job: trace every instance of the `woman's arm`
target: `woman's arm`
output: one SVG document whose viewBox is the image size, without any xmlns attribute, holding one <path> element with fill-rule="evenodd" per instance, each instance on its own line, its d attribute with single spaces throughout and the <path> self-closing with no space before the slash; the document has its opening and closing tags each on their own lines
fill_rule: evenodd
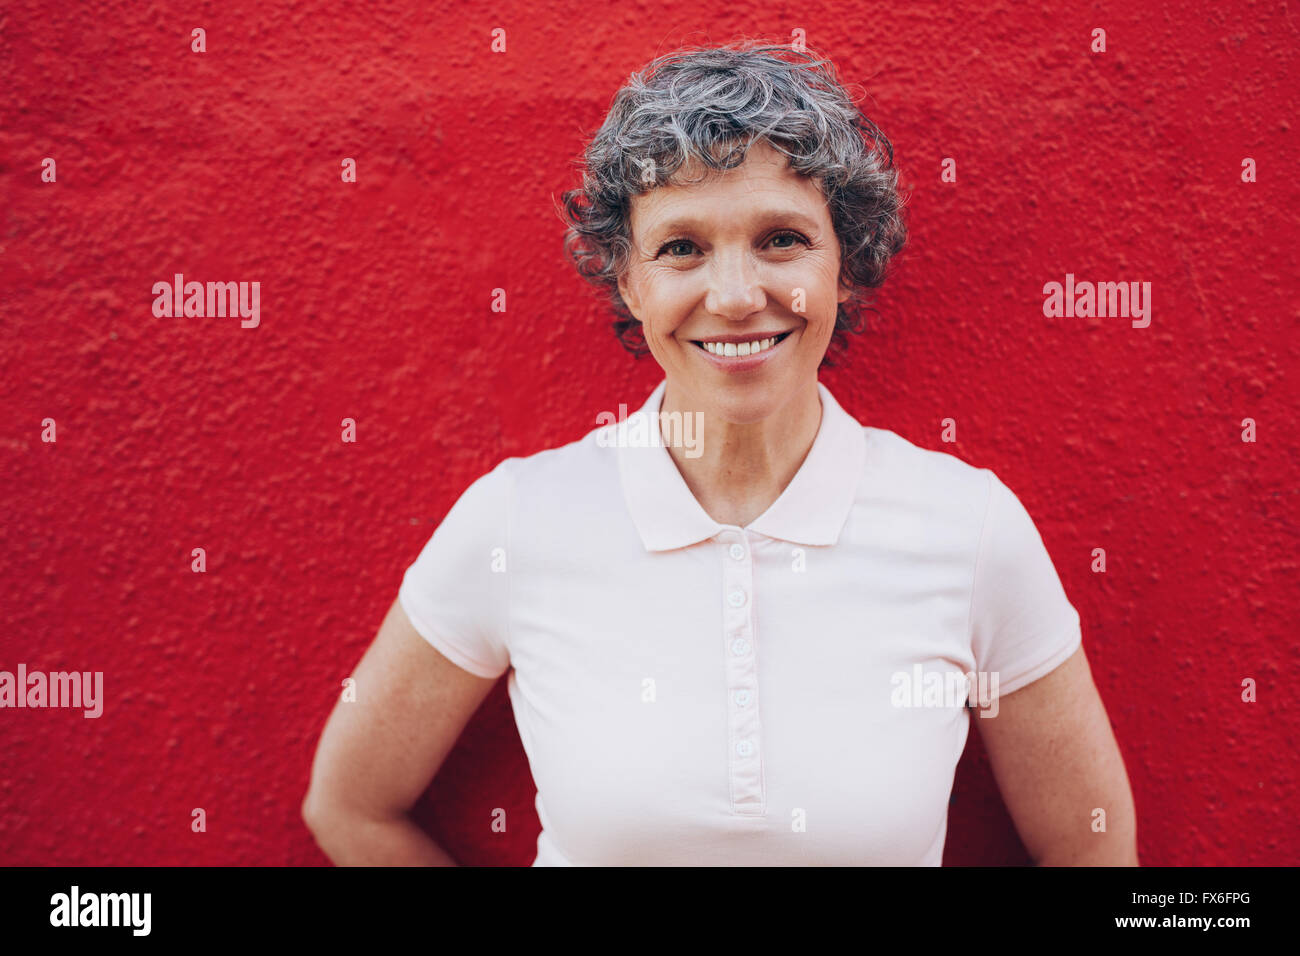
<svg viewBox="0 0 1300 956">
<path fill-rule="evenodd" d="M 996 717 L 972 716 L 986 747 L 997 783 L 1022 840 L 1037 865 L 1138 866 L 1134 804 L 1123 760 L 1081 646 L 1068 660 L 1043 677 L 999 700 Z M 1094 830 L 1095 809 L 1105 810 L 1105 832 Z"/>
<path fill-rule="evenodd" d="M 354 671 L 356 701 L 338 700 L 323 730 L 312 767 L 310 785 L 302 806 L 303 818 L 323 852 L 339 865 L 457 865 L 453 859 L 408 818 L 408 813 L 438 771 L 470 717 L 497 682 L 465 672 L 436 650 L 415 631 L 399 603 L 395 600 L 373 642 Z"/>
</svg>

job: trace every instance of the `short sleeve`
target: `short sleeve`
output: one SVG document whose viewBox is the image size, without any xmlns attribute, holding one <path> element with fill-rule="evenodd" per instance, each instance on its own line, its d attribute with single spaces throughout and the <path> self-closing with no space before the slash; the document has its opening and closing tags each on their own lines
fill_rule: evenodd
<svg viewBox="0 0 1300 956">
<path fill-rule="evenodd" d="M 478 676 L 495 679 L 510 668 L 508 649 L 508 611 L 509 601 L 507 565 L 514 478 L 507 459 L 474 482 L 461 495 L 404 574 L 397 598 L 416 631 L 431 645 L 458 666 Z"/>
<path fill-rule="evenodd" d="M 990 489 L 975 568 L 971 612 L 972 653 L 979 671 L 997 675 L 997 695 L 1006 695 L 1046 675 L 1070 657 L 1081 644 L 1080 616 L 1069 601 L 1039 532 L 1017 496 L 989 470 Z"/>
</svg>

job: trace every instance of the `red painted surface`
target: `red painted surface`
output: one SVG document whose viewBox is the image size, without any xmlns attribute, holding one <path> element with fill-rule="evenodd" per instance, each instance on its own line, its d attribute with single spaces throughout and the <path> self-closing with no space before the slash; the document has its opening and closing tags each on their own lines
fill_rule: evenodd
<svg viewBox="0 0 1300 956">
<path fill-rule="evenodd" d="M 0 711 L 0 863 L 269 864 L 324 862 L 297 815 L 318 733 L 336 695 L 395 596 L 401 573 L 466 484 L 504 457 L 569 442 L 594 427 L 597 412 L 644 400 L 659 370 L 620 351 L 599 301 L 562 259 L 554 197 L 575 181 L 571 163 L 625 75 L 678 44 L 802 30 L 871 96 L 867 110 L 894 141 L 911 198 L 911 242 L 849 364 L 822 379 L 858 419 L 997 471 L 1033 515 L 1084 622 L 1085 644 L 1133 780 L 1145 864 L 1277 864 L 1297 861 L 1295 396 L 1296 338 L 1295 14 L 1280 3 L 1249 3 L 1233 14 L 1198 2 L 1046 11 L 1010 4 L 796 7 L 678 4 L 585 5 L 457 7 L 372 2 L 325 10 L 241 0 L 215 6 L 112 4 L 95 17 L 63 4 L 12 0 L 4 18 L 9 73 L 0 107 L 3 303 L 3 623 L 0 668 L 104 670 L 106 711 L 97 721 L 63 710 Z M 421 820 L 464 863 L 530 863 L 537 829 L 532 784 L 501 683 L 481 709 L 420 807 Z M 1026 860 L 974 733 L 956 779 L 947 863 L 1013 863 Z M 1153 323 L 1043 317 L 1041 286 L 1070 272 L 1083 279 L 1152 282 Z M 154 318 L 151 285 L 181 272 L 193 279 L 261 282 L 261 326 L 220 318 Z M 1109 53 L 1089 53 L 1090 30 L 1107 29 Z M 491 808 L 508 810 L 508 833 L 490 832 Z M 507 54 L 489 52 L 490 30 L 507 29 Z M 341 158 L 357 159 L 358 183 L 340 182 Z M 938 181 L 945 156 L 958 160 L 958 183 Z M 207 29 L 207 53 L 190 52 L 191 28 Z M 1259 163 L 1258 183 L 1239 181 L 1244 156 Z M 340 442 L 341 419 L 358 421 L 358 443 Z M 941 419 L 957 421 L 957 444 L 939 442 Z M 207 549 L 207 573 L 189 571 L 193 547 Z M 1244 417 L 1258 421 L 1258 443 L 1239 440 Z M 44 417 L 57 420 L 57 444 L 39 440 Z M 1245 677 L 1258 681 L 1258 703 L 1239 700 Z M 1107 549 L 1107 573 L 1089 571 L 1095 547 Z M 45 156 L 57 160 L 57 183 L 40 182 Z M 508 290 L 507 314 L 489 308 L 496 287 Z M 193 808 L 206 809 L 207 832 L 190 832 Z"/>
</svg>

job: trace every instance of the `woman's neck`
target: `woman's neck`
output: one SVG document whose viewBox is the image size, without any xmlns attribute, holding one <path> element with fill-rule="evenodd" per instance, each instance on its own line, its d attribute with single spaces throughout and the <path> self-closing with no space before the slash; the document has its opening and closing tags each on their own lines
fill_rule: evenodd
<svg viewBox="0 0 1300 956">
<path fill-rule="evenodd" d="M 745 527 L 765 512 L 794 478 L 811 448 L 820 427 L 822 411 L 816 380 L 759 422 L 744 424 L 727 421 L 716 413 L 704 409 L 699 454 L 691 458 L 682 447 L 666 442 L 671 456 L 690 491 L 707 514 L 719 523 Z M 702 407 L 687 397 L 679 397 L 670 385 L 663 398 L 661 415 L 674 413 L 691 414 Z"/>
</svg>

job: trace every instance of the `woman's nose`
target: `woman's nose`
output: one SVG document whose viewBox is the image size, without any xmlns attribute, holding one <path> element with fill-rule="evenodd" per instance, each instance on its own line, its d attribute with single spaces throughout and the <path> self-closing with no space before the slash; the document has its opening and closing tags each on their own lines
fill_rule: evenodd
<svg viewBox="0 0 1300 956">
<path fill-rule="evenodd" d="M 705 304 L 710 312 L 728 318 L 741 318 L 766 306 L 766 297 L 763 290 L 761 271 L 748 254 L 748 252 L 720 252 L 715 255 L 709 270 L 709 289 Z"/>
</svg>

